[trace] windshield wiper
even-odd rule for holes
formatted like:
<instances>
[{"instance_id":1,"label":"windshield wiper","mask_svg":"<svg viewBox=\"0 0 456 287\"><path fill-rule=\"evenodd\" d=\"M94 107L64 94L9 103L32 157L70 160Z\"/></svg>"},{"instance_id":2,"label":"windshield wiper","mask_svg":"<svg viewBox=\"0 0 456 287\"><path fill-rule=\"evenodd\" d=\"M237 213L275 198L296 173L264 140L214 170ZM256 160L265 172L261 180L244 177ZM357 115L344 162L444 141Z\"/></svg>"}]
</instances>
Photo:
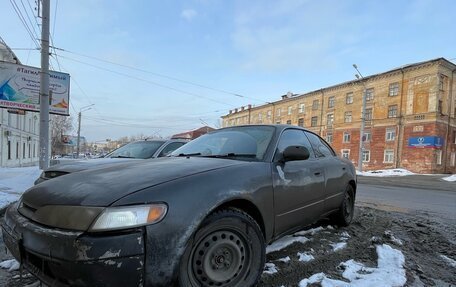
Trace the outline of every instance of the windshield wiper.
<instances>
[{"instance_id":1,"label":"windshield wiper","mask_svg":"<svg viewBox=\"0 0 456 287\"><path fill-rule=\"evenodd\" d=\"M134 157L126 156L118 155L116 156L112 156L109 158L136 158Z\"/></svg>"},{"instance_id":2,"label":"windshield wiper","mask_svg":"<svg viewBox=\"0 0 456 287\"><path fill-rule=\"evenodd\" d=\"M226 158L241 157L252 158L256 158L256 154L242 154L230 153L226 153L228 154L211 155L207 155L202 157L219 158Z\"/></svg>"},{"instance_id":3,"label":"windshield wiper","mask_svg":"<svg viewBox=\"0 0 456 287\"><path fill-rule=\"evenodd\" d=\"M201 156L201 153L192 153L184 154L186 153L181 153L176 156L180 157L195 156Z\"/></svg>"}]
</instances>

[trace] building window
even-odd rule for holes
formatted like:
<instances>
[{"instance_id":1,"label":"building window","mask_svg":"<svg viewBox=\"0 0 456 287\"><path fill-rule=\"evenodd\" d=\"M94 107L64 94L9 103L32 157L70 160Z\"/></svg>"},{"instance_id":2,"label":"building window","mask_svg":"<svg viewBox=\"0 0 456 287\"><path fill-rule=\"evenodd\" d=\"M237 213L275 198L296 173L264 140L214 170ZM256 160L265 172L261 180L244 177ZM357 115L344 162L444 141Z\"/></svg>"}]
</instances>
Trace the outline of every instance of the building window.
<instances>
[{"instance_id":1,"label":"building window","mask_svg":"<svg viewBox=\"0 0 456 287\"><path fill-rule=\"evenodd\" d=\"M270 110L268 110L267 113L267 119L271 119L272 115L272 111Z\"/></svg>"},{"instance_id":2,"label":"building window","mask_svg":"<svg viewBox=\"0 0 456 287\"><path fill-rule=\"evenodd\" d=\"M348 132L344 132L343 137L343 142L345 143L349 143L351 139L351 134Z\"/></svg>"},{"instance_id":3,"label":"building window","mask_svg":"<svg viewBox=\"0 0 456 287\"><path fill-rule=\"evenodd\" d=\"M396 128L387 128L386 131L385 140L388 141L393 141L395 140L396 132Z\"/></svg>"},{"instance_id":4,"label":"building window","mask_svg":"<svg viewBox=\"0 0 456 287\"><path fill-rule=\"evenodd\" d=\"M304 118L299 118L298 121L298 126L303 127L304 127Z\"/></svg>"},{"instance_id":5,"label":"building window","mask_svg":"<svg viewBox=\"0 0 456 287\"><path fill-rule=\"evenodd\" d=\"M389 150L384 150L384 163L393 163L394 161L394 150L388 149Z\"/></svg>"},{"instance_id":6,"label":"building window","mask_svg":"<svg viewBox=\"0 0 456 287\"><path fill-rule=\"evenodd\" d=\"M303 103L299 104L299 113L305 113L305 105L306 104Z\"/></svg>"},{"instance_id":7,"label":"building window","mask_svg":"<svg viewBox=\"0 0 456 287\"><path fill-rule=\"evenodd\" d=\"M439 89L440 91L444 91L444 88L445 76L441 75L439 81Z\"/></svg>"},{"instance_id":8,"label":"building window","mask_svg":"<svg viewBox=\"0 0 456 287\"><path fill-rule=\"evenodd\" d=\"M365 110L365 114L364 119L367 121L371 121L372 119L372 108L368 108Z\"/></svg>"},{"instance_id":9,"label":"building window","mask_svg":"<svg viewBox=\"0 0 456 287\"><path fill-rule=\"evenodd\" d=\"M311 118L311 127L315 127L317 126L318 118L319 117L315 116Z\"/></svg>"},{"instance_id":10,"label":"building window","mask_svg":"<svg viewBox=\"0 0 456 287\"><path fill-rule=\"evenodd\" d=\"M34 142L33 147L33 156L35 159L36 155L36 146Z\"/></svg>"},{"instance_id":11,"label":"building window","mask_svg":"<svg viewBox=\"0 0 456 287\"><path fill-rule=\"evenodd\" d=\"M363 150L362 155L362 161L365 162L370 162L370 150Z\"/></svg>"},{"instance_id":12,"label":"building window","mask_svg":"<svg viewBox=\"0 0 456 287\"><path fill-rule=\"evenodd\" d=\"M353 93L351 92L349 93L347 93L346 96L346 104L352 104L353 102Z\"/></svg>"},{"instance_id":13,"label":"building window","mask_svg":"<svg viewBox=\"0 0 456 287\"><path fill-rule=\"evenodd\" d=\"M334 114L332 113L328 114L327 115L327 127L332 127L334 122Z\"/></svg>"},{"instance_id":14,"label":"building window","mask_svg":"<svg viewBox=\"0 0 456 287\"><path fill-rule=\"evenodd\" d=\"M28 158L31 158L31 145L29 142L28 147Z\"/></svg>"},{"instance_id":15,"label":"building window","mask_svg":"<svg viewBox=\"0 0 456 287\"><path fill-rule=\"evenodd\" d=\"M8 160L9 160L13 159L11 157L11 142L9 139L7 142L8 156Z\"/></svg>"},{"instance_id":16,"label":"building window","mask_svg":"<svg viewBox=\"0 0 456 287\"><path fill-rule=\"evenodd\" d=\"M281 115L281 108L277 108L279 109L276 109L276 113L279 118Z\"/></svg>"},{"instance_id":17,"label":"building window","mask_svg":"<svg viewBox=\"0 0 456 287\"><path fill-rule=\"evenodd\" d=\"M344 118L344 122L347 123L353 122L352 121L352 112L350 111L346 112L345 113Z\"/></svg>"},{"instance_id":18,"label":"building window","mask_svg":"<svg viewBox=\"0 0 456 287\"><path fill-rule=\"evenodd\" d=\"M342 150L341 151L342 157L345 158L349 159L350 153L350 149L344 149Z\"/></svg>"},{"instance_id":19,"label":"building window","mask_svg":"<svg viewBox=\"0 0 456 287\"><path fill-rule=\"evenodd\" d=\"M456 164L456 154L455 152L451 152L450 157L450 166L455 166Z\"/></svg>"},{"instance_id":20,"label":"building window","mask_svg":"<svg viewBox=\"0 0 456 287\"><path fill-rule=\"evenodd\" d=\"M286 124L289 125L291 125L291 120L287 120Z\"/></svg>"},{"instance_id":21,"label":"building window","mask_svg":"<svg viewBox=\"0 0 456 287\"><path fill-rule=\"evenodd\" d=\"M363 138L363 142L367 142L371 141L372 137L371 132L364 132Z\"/></svg>"},{"instance_id":22,"label":"building window","mask_svg":"<svg viewBox=\"0 0 456 287\"><path fill-rule=\"evenodd\" d=\"M443 114L443 102L444 101L440 100L438 102L438 112L441 114Z\"/></svg>"},{"instance_id":23,"label":"building window","mask_svg":"<svg viewBox=\"0 0 456 287\"><path fill-rule=\"evenodd\" d=\"M288 109L288 115L291 115L292 113L292 106L289 106Z\"/></svg>"},{"instance_id":24,"label":"building window","mask_svg":"<svg viewBox=\"0 0 456 287\"><path fill-rule=\"evenodd\" d=\"M397 105L392 105L388 106L388 118L393 118L397 117Z\"/></svg>"},{"instance_id":25,"label":"building window","mask_svg":"<svg viewBox=\"0 0 456 287\"><path fill-rule=\"evenodd\" d=\"M331 144L332 144L333 140L333 134L331 133L327 133L326 137L326 141Z\"/></svg>"},{"instance_id":26,"label":"building window","mask_svg":"<svg viewBox=\"0 0 456 287\"><path fill-rule=\"evenodd\" d=\"M16 159L19 159L19 142L16 142Z\"/></svg>"},{"instance_id":27,"label":"building window","mask_svg":"<svg viewBox=\"0 0 456 287\"><path fill-rule=\"evenodd\" d=\"M26 145L24 141L23 146L23 150L22 148L23 155L24 160L26 157Z\"/></svg>"},{"instance_id":28,"label":"building window","mask_svg":"<svg viewBox=\"0 0 456 287\"><path fill-rule=\"evenodd\" d=\"M335 96L331 96L330 98L329 96L328 103L328 108L334 108L335 104Z\"/></svg>"},{"instance_id":29,"label":"building window","mask_svg":"<svg viewBox=\"0 0 456 287\"><path fill-rule=\"evenodd\" d=\"M262 113L259 113L258 116L258 122L261 123L263 122L263 117Z\"/></svg>"},{"instance_id":30,"label":"building window","mask_svg":"<svg viewBox=\"0 0 456 287\"><path fill-rule=\"evenodd\" d=\"M442 150L437 150L436 153L436 164L438 165L442 165Z\"/></svg>"},{"instance_id":31,"label":"building window","mask_svg":"<svg viewBox=\"0 0 456 287\"><path fill-rule=\"evenodd\" d=\"M397 96L399 93L399 83L397 82L395 83L393 83L389 85L389 96Z\"/></svg>"},{"instance_id":32,"label":"building window","mask_svg":"<svg viewBox=\"0 0 456 287\"><path fill-rule=\"evenodd\" d=\"M374 99L374 88L368 88L370 89L366 89L366 93L365 98L366 96L366 101L370 101Z\"/></svg>"},{"instance_id":33,"label":"building window","mask_svg":"<svg viewBox=\"0 0 456 287\"><path fill-rule=\"evenodd\" d=\"M312 105L312 109L315 110L317 110L319 107L319 100L314 100Z\"/></svg>"}]
</instances>

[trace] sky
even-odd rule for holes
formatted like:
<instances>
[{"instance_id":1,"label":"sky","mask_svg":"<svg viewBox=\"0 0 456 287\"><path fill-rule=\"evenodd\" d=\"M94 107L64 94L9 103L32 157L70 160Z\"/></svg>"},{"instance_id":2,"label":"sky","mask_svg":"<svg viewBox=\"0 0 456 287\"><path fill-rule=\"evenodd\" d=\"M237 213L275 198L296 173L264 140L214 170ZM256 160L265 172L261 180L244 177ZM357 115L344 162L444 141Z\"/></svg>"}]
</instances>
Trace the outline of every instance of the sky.
<instances>
[{"instance_id":1,"label":"sky","mask_svg":"<svg viewBox=\"0 0 456 287\"><path fill-rule=\"evenodd\" d=\"M81 135L93 142L141 135L166 137L203 126L221 127L220 116L228 114L229 110L250 104L258 105L277 100L287 92L304 93L355 79L355 71L352 65L356 63L363 76L379 73L407 64L443 57L454 62L456 57L456 39L453 20L456 2L452 0L398 0L372 1L350 0L341 1L331 0L312 1L308 0L245 0L220 1L213 0L161 1L139 0L81 0L77 1L51 0L51 25L52 45L57 48L50 57L53 70L69 73L71 77L70 114L74 122L72 134L76 134L78 112L82 110ZM35 1L31 0L0 1L0 35L14 51L23 64L40 67L40 54L12 5L17 5L30 29L35 31L38 39L41 19L36 18Z\"/></svg>"}]
</instances>

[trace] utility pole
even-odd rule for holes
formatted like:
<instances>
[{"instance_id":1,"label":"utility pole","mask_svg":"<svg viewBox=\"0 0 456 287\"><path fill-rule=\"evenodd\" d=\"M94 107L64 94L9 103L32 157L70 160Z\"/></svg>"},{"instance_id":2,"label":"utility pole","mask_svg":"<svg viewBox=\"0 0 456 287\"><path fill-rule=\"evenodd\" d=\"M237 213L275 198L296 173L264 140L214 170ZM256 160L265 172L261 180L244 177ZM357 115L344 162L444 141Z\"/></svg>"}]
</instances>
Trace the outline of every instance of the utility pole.
<instances>
[{"instance_id":1,"label":"utility pole","mask_svg":"<svg viewBox=\"0 0 456 287\"><path fill-rule=\"evenodd\" d=\"M357 79L361 78L361 82L363 86L362 103L361 123L360 132L359 152L358 167L358 172L362 172L363 157L364 143L364 134L365 122L366 102L366 86L364 82L364 78L360 72L359 71L356 64L353 64L353 66L356 70L359 73L355 75Z\"/></svg>"},{"instance_id":2,"label":"utility pole","mask_svg":"<svg viewBox=\"0 0 456 287\"><path fill-rule=\"evenodd\" d=\"M39 155L39 167L43 170L49 167L49 38L50 16L50 0L42 0L42 22L41 45L41 61L40 84L40 139L39 146L40 150Z\"/></svg>"},{"instance_id":3,"label":"utility pole","mask_svg":"<svg viewBox=\"0 0 456 287\"><path fill-rule=\"evenodd\" d=\"M85 106L81 108L79 113L78 114L78 124L77 141L77 153L76 158L79 158L80 148L80 135L81 121L82 111L86 111L91 109L91 106L95 105L93 104L90 105L86 106Z\"/></svg>"}]
</instances>

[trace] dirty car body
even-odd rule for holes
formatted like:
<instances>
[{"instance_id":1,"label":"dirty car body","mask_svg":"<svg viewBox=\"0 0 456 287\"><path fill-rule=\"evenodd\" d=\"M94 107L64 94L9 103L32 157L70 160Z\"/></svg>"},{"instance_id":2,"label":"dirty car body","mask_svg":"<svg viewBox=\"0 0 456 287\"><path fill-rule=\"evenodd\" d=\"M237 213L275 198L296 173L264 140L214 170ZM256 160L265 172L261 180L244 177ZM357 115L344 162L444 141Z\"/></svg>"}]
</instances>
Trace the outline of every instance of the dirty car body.
<instances>
[{"instance_id":1,"label":"dirty car body","mask_svg":"<svg viewBox=\"0 0 456 287\"><path fill-rule=\"evenodd\" d=\"M124 145L101 158L85 160L73 160L63 161L50 167L43 171L39 178L34 182L37 184L50 179L71 173L89 169L93 169L105 167L110 165L114 165L142 159L146 159L162 157L166 156L189 141L186 140L172 139L170 140L142 140L129 143Z\"/></svg>"},{"instance_id":2,"label":"dirty car body","mask_svg":"<svg viewBox=\"0 0 456 287\"><path fill-rule=\"evenodd\" d=\"M307 226L320 218L332 215L338 223L346 225L351 222L356 188L356 177L353 165L348 161L337 157L329 145L316 135L304 129L285 125L253 125L221 129L201 137L174 151L171 157L125 164L121 168L109 167L78 172L44 182L29 189L18 203L8 208L2 228L6 245L15 257L29 270L43 281L54 286L254 286L263 270L266 244L282 236Z\"/></svg>"}]
</instances>

